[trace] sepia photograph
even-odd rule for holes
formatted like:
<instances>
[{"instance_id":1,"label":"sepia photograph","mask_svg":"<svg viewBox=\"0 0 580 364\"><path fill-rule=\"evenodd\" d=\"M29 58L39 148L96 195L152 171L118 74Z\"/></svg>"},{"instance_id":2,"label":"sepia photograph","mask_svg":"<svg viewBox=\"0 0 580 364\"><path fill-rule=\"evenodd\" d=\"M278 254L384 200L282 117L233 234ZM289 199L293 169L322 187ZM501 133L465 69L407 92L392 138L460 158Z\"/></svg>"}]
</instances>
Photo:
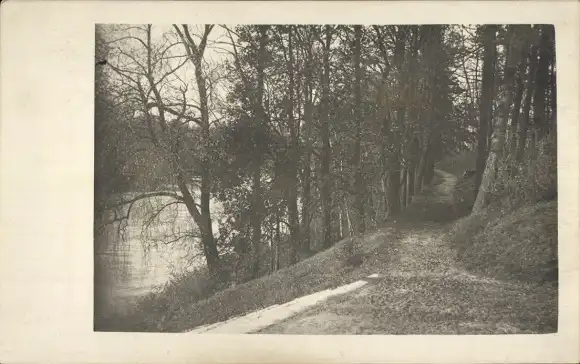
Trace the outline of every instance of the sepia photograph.
<instances>
[{"instance_id":1,"label":"sepia photograph","mask_svg":"<svg viewBox=\"0 0 580 364\"><path fill-rule=\"evenodd\" d=\"M553 334L558 332L558 208L556 27L552 24L170 24L104 24L94 25L94 289L93 331L207 334L378 335L464 335Z\"/></svg>"},{"instance_id":2,"label":"sepia photograph","mask_svg":"<svg viewBox=\"0 0 580 364\"><path fill-rule=\"evenodd\" d=\"M0 363L297 363L348 364L577 363L580 358L580 167L580 3L568 0L538 1L13 1L2 2L0 19Z\"/></svg>"}]
</instances>

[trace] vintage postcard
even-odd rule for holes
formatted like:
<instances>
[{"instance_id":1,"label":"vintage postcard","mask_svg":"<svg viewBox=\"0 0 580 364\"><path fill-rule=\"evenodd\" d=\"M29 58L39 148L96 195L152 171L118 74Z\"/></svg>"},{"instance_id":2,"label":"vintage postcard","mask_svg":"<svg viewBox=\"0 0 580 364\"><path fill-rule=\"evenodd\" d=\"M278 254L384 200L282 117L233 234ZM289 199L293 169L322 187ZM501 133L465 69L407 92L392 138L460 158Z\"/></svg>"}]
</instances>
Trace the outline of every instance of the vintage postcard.
<instances>
[{"instance_id":1,"label":"vintage postcard","mask_svg":"<svg viewBox=\"0 0 580 364\"><path fill-rule=\"evenodd\" d=\"M579 5L573 2L169 2L7 2L2 11L1 175L0 362L282 362L286 363L577 362L580 356L578 215Z\"/></svg>"}]
</instances>

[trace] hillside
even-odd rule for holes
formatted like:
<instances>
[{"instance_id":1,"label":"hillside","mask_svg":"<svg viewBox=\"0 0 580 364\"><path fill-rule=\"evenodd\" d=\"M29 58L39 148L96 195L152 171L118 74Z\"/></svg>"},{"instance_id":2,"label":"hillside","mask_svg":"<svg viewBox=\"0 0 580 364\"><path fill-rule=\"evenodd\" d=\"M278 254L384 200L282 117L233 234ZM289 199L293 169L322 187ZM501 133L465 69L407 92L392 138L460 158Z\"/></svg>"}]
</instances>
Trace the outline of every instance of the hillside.
<instances>
[{"instance_id":1,"label":"hillside","mask_svg":"<svg viewBox=\"0 0 580 364\"><path fill-rule=\"evenodd\" d=\"M452 210L452 196L457 177L438 169L434 185L417 198L414 209L426 212L415 219L410 215L381 229L358 238L344 240L327 250L275 274L224 290L208 298L171 312L160 322L143 323L140 330L185 331L203 325L213 324L319 291L347 284L373 274L378 275L370 284L354 292L331 298L283 321L262 329L259 333L318 334L465 334L538 333L555 332L557 328L557 288L546 279L526 283L515 276L492 276L492 272L512 270L518 256L525 256L521 254L526 248L521 242L535 234L531 227L541 228L541 224L533 223L522 229L512 229L519 222L516 217L503 218L501 224L490 228L495 231L493 236L508 238L497 242L494 246L504 245L510 259L497 260L481 259L468 261L483 251L475 249L471 255L457 250L450 244L457 224L428 221L430 216L439 216ZM548 205L526 210L525 221L535 222L534 216L545 216L546 208L552 208ZM352 264L352 256L361 256L361 265ZM537 269L534 265L529 264L527 270ZM428 211L440 211L434 214Z\"/></svg>"},{"instance_id":2,"label":"hillside","mask_svg":"<svg viewBox=\"0 0 580 364\"><path fill-rule=\"evenodd\" d=\"M180 251L166 261L172 268L155 287L133 280L136 291L145 295L133 301L121 298L135 312L121 313L111 298L122 290L113 284L126 273L96 254L113 239L95 239L95 331L179 332L223 322L250 313L260 317L260 310L278 305L276 317L289 320L289 306L305 313L315 309L328 315L321 292L342 292L327 301L352 300L363 291L370 301L353 301L353 311L368 309L354 320L374 320L360 332L547 332L555 329L557 267L557 131L555 27L547 24L424 25L352 25L288 24L284 25L220 24L166 26L144 24L127 27L99 26L97 36L101 72L97 72L96 132L96 226L110 224L120 235L135 222L142 233L134 240L146 250L161 247ZM145 192L128 199L115 196L126 191ZM235 330L266 330L273 322L250 329L232 325ZM138 199L147 207L143 216L133 207ZM317 324L323 332L351 331ZM161 271L159 258L144 270Z\"/></svg>"}]
</instances>

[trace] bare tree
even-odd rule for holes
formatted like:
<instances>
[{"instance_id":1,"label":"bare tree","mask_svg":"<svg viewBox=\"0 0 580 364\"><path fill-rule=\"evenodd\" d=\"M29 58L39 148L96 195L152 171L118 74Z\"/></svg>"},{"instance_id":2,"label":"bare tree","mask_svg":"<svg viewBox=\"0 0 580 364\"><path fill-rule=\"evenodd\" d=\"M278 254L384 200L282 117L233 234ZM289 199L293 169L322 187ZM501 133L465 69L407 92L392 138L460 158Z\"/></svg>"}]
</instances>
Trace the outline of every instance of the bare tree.
<instances>
[{"instance_id":1,"label":"bare tree","mask_svg":"<svg viewBox=\"0 0 580 364\"><path fill-rule=\"evenodd\" d=\"M130 27L124 30L124 36L113 39L110 43L115 45L116 60L109 60L110 67L118 76L125 92L141 115L137 120L142 120L139 126L147 132L142 136L148 141L147 147L154 150L171 169L171 180L177 184L177 191L169 190L140 193L133 197L121 199L109 207L113 209L126 206L118 220L128 220L134 204L142 200L160 196L171 198L172 202L160 206L151 214L158 217L163 210L175 204L183 204L200 232L203 253L208 267L211 273L217 275L221 274L219 254L212 230L211 216L209 208L211 183L210 179L211 171L208 155L210 138L209 131L208 89L202 64L203 56L212 27L207 25L202 33L200 43L196 44L187 26L183 26L182 30L177 26L173 26L179 37L172 37L169 32L160 43L152 41L152 25L138 27ZM177 72L183 69L187 62L191 62L194 68L197 91L196 98L188 94L190 84L182 79ZM187 157L188 137L194 136L201 141L199 163L195 163L196 168L192 169ZM186 54L175 53L173 49L181 45L185 48ZM185 234L182 239L191 238L192 234ZM198 189L201 197L196 197Z\"/></svg>"},{"instance_id":2,"label":"bare tree","mask_svg":"<svg viewBox=\"0 0 580 364\"><path fill-rule=\"evenodd\" d=\"M492 118L492 107L494 91L494 76L496 53L496 46L495 42L497 30L495 26L491 25L486 25L483 32L484 44L484 53L482 83L482 93L479 108L479 126L477 140L477 154L476 169L475 190L479 188L485 167L485 163L488 152L487 140L488 132Z\"/></svg>"}]
</instances>

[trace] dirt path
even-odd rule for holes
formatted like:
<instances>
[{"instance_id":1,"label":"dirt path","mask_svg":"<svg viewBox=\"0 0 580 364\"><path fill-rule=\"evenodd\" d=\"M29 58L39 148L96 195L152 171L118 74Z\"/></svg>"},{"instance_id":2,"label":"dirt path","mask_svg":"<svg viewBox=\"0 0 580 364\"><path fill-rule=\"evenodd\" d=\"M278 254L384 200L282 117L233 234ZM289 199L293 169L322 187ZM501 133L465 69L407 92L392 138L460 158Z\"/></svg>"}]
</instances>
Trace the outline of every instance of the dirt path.
<instances>
[{"instance_id":1,"label":"dirt path","mask_svg":"<svg viewBox=\"0 0 580 364\"><path fill-rule=\"evenodd\" d=\"M227 321L199 327L189 332L194 334L205 333L217 334L222 333L230 334L235 333L249 333L258 331L290 317L310 307L312 307L332 297L349 293L363 287L373 280L378 275L372 275L364 279L333 289L329 289L321 291L301 297L284 304L271 306L239 317L235 317Z\"/></svg>"},{"instance_id":2,"label":"dirt path","mask_svg":"<svg viewBox=\"0 0 580 364\"><path fill-rule=\"evenodd\" d=\"M452 252L445 243L445 236L442 226L435 224L428 224L408 231L396 242L397 260L392 266L381 269L380 277L374 283L349 294L333 298L286 320L258 332L265 334L463 334L506 334L547 332L554 331L556 295L550 288L520 283L506 282L470 274L459 267ZM449 202L456 178L442 171L437 171L444 180L434 188L432 197L441 202Z\"/></svg>"},{"instance_id":3,"label":"dirt path","mask_svg":"<svg viewBox=\"0 0 580 364\"><path fill-rule=\"evenodd\" d=\"M337 297L258 332L267 334L507 334L548 332L556 330L552 326L554 321L552 310L556 303L556 295L543 287L505 282L473 275L457 268L438 237L426 231L410 234L400 242L400 259L395 267L391 267L389 273L380 277L372 284L350 294Z\"/></svg>"},{"instance_id":4,"label":"dirt path","mask_svg":"<svg viewBox=\"0 0 580 364\"><path fill-rule=\"evenodd\" d=\"M553 290L544 287L496 280L471 274L460 268L445 241L445 234L442 224L427 223L401 229L398 239L385 238L379 254L388 255L390 259L377 260L371 267L374 277L367 279L362 271L359 280L333 290L327 290L303 297L283 305L277 305L217 324L196 329L196 333L326 334L477 334L532 333L554 331L556 296ZM428 199L433 202L449 204L456 178L442 171L437 172L442 181L431 190Z\"/></svg>"}]
</instances>

